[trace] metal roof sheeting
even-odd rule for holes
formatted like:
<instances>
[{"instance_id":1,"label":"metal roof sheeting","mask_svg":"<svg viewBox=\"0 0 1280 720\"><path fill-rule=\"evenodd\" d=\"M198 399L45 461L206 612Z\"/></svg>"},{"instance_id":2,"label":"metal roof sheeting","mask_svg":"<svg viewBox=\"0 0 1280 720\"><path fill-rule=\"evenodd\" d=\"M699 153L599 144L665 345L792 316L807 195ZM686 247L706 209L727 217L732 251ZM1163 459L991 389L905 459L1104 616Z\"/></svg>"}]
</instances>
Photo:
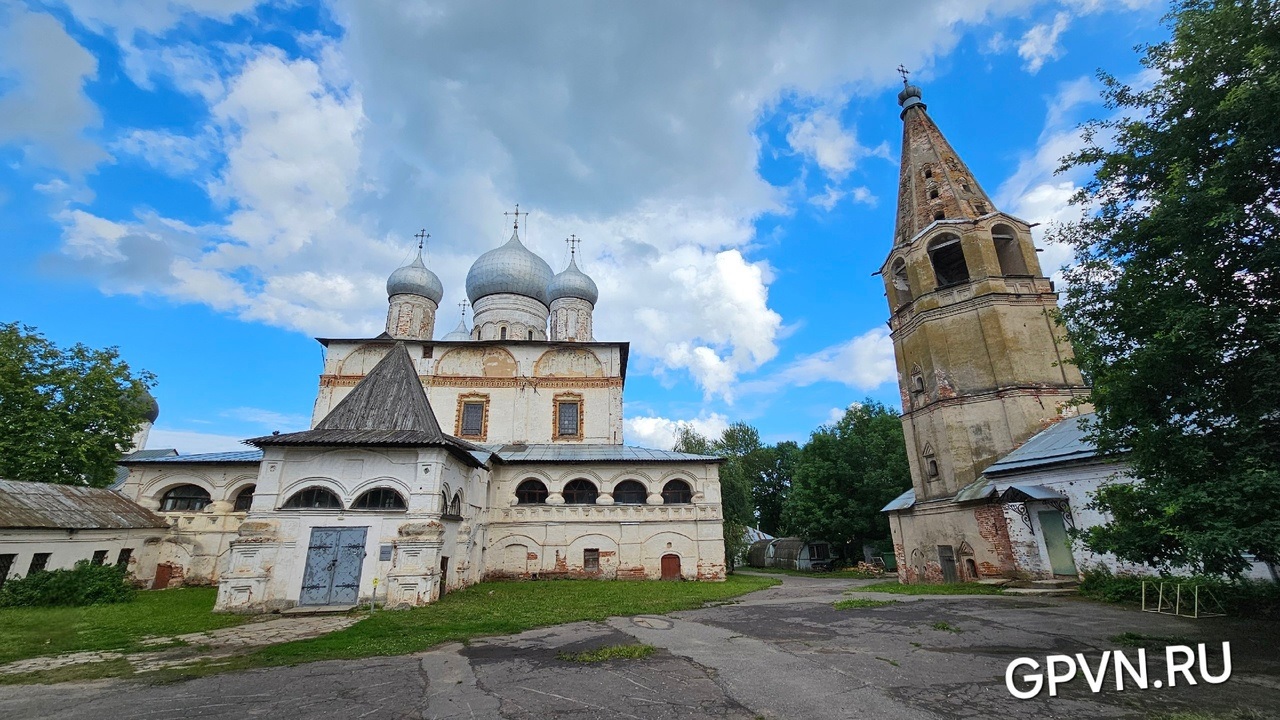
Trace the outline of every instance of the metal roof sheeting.
<instances>
[{"instance_id":1,"label":"metal roof sheeting","mask_svg":"<svg viewBox=\"0 0 1280 720\"><path fill-rule=\"evenodd\" d=\"M911 507L915 504L915 500L914 489L906 491L882 508L881 512L885 512L905 510Z\"/></svg>"},{"instance_id":2,"label":"metal roof sheeting","mask_svg":"<svg viewBox=\"0 0 1280 720\"><path fill-rule=\"evenodd\" d=\"M141 457L127 456L119 462L126 465L160 463L256 463L261 461L263 454L261 450L248 450L244 451L236 451L182 455L170 455L158 457Z\"/></svg>"},{"instance_id":3,"label":"metal roof sheeting","mask_svg":"<svg viewBox=\"0 0 1280 720\"><path fill-rule=\"evenodd\" d=\"M721 462L723 458L622 445L604 444L506 444L502 445L484 445L487 449L497 455L502 462L520 463L527 462L560 462L564 463L589 462Z\"/></svg>"},{"instance_id":4,"label":"metal roof sheeting","mask_svg":"<svg viewBox=\"0 0 1280 720\"><path fill-rule=\"evenodd\" d=\"M0 528L29 528L74 530L156 528L168 527L164 519L139 505L107 489L65 485L0 480Z\"/></svg>"},{"instance_id":5,"label":"metal roof sheeting","mask_svg":"<svg viewBox=\"0 0 1280 720\"><path fill-rule=\"evenodd\" d=\"M1094 418L1093 412L1082 415L1064 419L1034 436L1021 446L986 468L983 475L994 476L1009 473L1024 469L1092 458L1098 454L1093 444L1085 440L1084 431L1080 426L1082 420Z\"/></svg>"},{"instance_id":6,"label":"metal roof sheeting","mask_svg":"<svg viewBox=\"0 0 1280 720\"><path fill-rule=\"evenodd\" d=\"M1067 495L1042 485L1027 483L1016 483L1004 489L1001 495L1001 501L1006 503L1013 502L1019 502L1067 499Z\"/></svg>"}]
</instances>

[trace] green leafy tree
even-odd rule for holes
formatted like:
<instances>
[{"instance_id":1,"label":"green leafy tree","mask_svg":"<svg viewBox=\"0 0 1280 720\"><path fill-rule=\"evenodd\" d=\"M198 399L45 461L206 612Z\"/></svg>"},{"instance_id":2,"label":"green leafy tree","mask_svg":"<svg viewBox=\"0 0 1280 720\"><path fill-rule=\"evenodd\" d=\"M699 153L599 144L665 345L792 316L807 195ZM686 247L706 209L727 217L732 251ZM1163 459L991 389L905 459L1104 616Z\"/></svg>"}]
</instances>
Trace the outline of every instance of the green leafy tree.
<instances>
[{"instance_id":1,"label":"green leafy tree","mask_svg":"<svg viewBox=\"0 0 1280 720\"><path fill-rule=\"evenodd\" d=\"M115 463L126 449L152 403L147 391L154 379L148 372L133 373L114 348L98 350L79 344L62 350L32 327L0 323L0 477L11 480L105 487L114 481Z\"/></svg>"},{"instance_id":2,"label":"green leafy tree","mask_svg":"<svg viewBox=\"0 0 1280 720\"><path fill-rule=\"evenodd\" d=\"M801 449L796 442L785 441L771 447L765 447L758 451L760 458L758 474L752 488L752 495L759 529L765 533L776 536L782 534L782 517L783 507L792 482L796 463Z\"/></svg>"},{"instance_id":3,"label":"green leafy tree","mask_svg":"<svg viewBox=\"0 0 1280 720\"><path fill-rule=\"evenodd\" d=\"M1257 0L1224 1L1182 0L1170 16L1171 40L1145 48L1142 62L1156 79L1151 88L1131 88L1106 73L1100 75L1112 118L1084 126L1085 147L1064 159L1063 169L1092 166L1096 174L1075 199L1088 210L1081 220L1056 229L1056 239L1074 245L1077 263L1067 274L1069 285L1063 316L1077 348L1078 366L1091 381L1097 416L1089 431L1102 452L1123 453L1139 483L1106 485L1096 496L1096 506L1110 513L1113 520L1088 532L1088 545L1131 561L1193 568L1211 573L1235 573L1245 567L1244 552L1274 564L1280 557L1280 214L1280 2Z\"/></svg>"},{"instance_id":4,"label":"green leafy tree","mask_svg":"<svg viewBox=\"0 0 1280 720\"><path fill-rule=\"evenodd\" d=\"M782 525L787 533L809 539L848 544L882 540L889 537L888 521L880 509L912 485L901 423L897 413L868 398L863 403L850 407L840 420L815 431L799 453L790 490L783 506Z\"/></svg>"},{"instance_id":5,"label":"green leafy tree","mask_svg":"<svg viewBox=\"0 0 1280 720\"><path fill-rule=\"evenodd\" d=\"M690 424L677 424L674 450L681 452L720 456L724 458L719 470L726 560L731 572L737 560L745 551L745 530L755 522L752 499L752 480L758 472L756 466L763 461L760 452L763 448L757 431L748 424L737 422L725 429L720 438L712 440L701 435Z\"/></svg>"}]
</instances>

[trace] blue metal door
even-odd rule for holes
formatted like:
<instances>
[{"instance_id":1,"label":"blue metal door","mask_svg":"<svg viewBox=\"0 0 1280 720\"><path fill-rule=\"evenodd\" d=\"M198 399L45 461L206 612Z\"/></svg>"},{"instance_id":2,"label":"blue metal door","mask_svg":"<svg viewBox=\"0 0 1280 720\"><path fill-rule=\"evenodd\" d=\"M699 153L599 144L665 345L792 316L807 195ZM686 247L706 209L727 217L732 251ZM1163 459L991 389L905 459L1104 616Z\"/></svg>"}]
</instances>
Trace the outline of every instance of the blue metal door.
<instances>
[{"instance_id":1,"label":"blue metal door","mask_svg":"<svg viewBox=\"0 0 1280 720\"><path fill-rule=\"evenodd\" d=\"M313 528L307 558L299 601L299 605L345 605L356 604L363 560L365 553L366 528Z\"/></svg>"}]
</instances>

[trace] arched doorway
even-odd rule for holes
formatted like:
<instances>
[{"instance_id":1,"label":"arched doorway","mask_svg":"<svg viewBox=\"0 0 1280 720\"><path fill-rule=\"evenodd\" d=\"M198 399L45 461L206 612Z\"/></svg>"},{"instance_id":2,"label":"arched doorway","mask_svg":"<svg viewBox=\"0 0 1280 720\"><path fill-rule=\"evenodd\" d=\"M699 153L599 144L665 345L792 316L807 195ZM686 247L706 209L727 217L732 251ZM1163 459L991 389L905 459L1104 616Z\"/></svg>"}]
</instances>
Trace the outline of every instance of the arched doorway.
<instances>
[{"instance_id":1,"label":"arched doorway","mask_svg":"<svg viewBox=\"0 0 1280 720\"><path fill-rule=\"evenodd\" d=\"M667 554L662 556L661 561L661 580L677 580L681 579L681 568L680 557L675 554Z\"/></svg>"}]
</instances>

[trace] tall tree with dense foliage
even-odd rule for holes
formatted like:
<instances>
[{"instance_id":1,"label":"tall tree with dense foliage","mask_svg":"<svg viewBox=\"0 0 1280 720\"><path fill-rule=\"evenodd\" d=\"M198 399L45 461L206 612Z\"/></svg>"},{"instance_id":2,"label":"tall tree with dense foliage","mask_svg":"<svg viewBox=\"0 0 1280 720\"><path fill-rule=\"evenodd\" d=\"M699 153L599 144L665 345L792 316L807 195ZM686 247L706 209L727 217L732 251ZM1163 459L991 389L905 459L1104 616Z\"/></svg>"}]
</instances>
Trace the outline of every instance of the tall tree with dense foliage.
<instances>
[{"instance_id":1,"label":"tall tree with dense foliage","mask_svg":"<svg viewBox=\"0 0 1280 720\"><path fill-rule=\"evenodd\" d=\"M677 425L675 451L719 456L724 458L719 471L726 557L730 569L745 550L745 529L756 524L751 490L765 459L758 431L746 423L736 422L724 430L720 438L708 440L688 424Z\"/></svg>"},{"instance_id":2,"label":"tall tree with dense foliage","mask_svg":"<svg viewBox=\"0 0 1280 720\"><path fill-rule=\"evenodd\" d=\"M1131 561L1232 573L1244 568L1246 552L1273 563L1280 559L1280 215L1280 2L1259 0L1222 1L1182 0L1170 17L1171 40L1146 48L1142 61L1156 79L1151 88L1129 87L1107 74L1100 75L1112 118L1085 125L1085 148L1064 159L1064 168L1092 166L1096 174L1076 198L1089 210L1084 219L1057 229L1056 238L1075 246L1077 265L1067 275L1069 286L1063 314L1077 348L1077 363L1092 382L1097 419L1090 430L1102 452L1123 452L1140 484L1112 484L1099 491L1096 501L1114 520L1087 533L1089 546Z\"/></svg>"},{"instance_id":3,"label":"tall tree with dense foliage","mask_svg":"<svg viewBox=\"0 0 1280 720\"><path fill-rule=\"evenodd\" d=\"M764 533L776 536L782 534L782 510L791 485L795 467L801 448L793 441L783 441L774 446L767 446L758 451L760 459L757 477L752 488L752 497L754 502L758 527Z\"/></svg>"},{"instance_id":4,"label":"tall tree with dense foliage","mask_svg":"<svg viewBox=\"0 0 1280 720\"><path fill-rule=\"evenodd\" d=\"M130 441L151 405L147 389L154 377L148 372L134 373L120 357L116 348L94 349L78 344L62 350L32 327L0 323L0 479L105 487L114 481L115 463L129 447Z\"/></svg>"},{"instance_id":5,"label":"tall tree with dense foliage","mask_svg":"<svg viewBox=\"0 0 1280 720\"><path fill-rule=\"evenodd\" d=\"M787 533L810 539L849 544L883 540L890 536L888 521L881 508L912 485L904 437L898 414L880 403L868 399L849 408L840 420L815 431L799 453L790 490L783 508L783 525Z\"/></svg>"}]
</instances>

